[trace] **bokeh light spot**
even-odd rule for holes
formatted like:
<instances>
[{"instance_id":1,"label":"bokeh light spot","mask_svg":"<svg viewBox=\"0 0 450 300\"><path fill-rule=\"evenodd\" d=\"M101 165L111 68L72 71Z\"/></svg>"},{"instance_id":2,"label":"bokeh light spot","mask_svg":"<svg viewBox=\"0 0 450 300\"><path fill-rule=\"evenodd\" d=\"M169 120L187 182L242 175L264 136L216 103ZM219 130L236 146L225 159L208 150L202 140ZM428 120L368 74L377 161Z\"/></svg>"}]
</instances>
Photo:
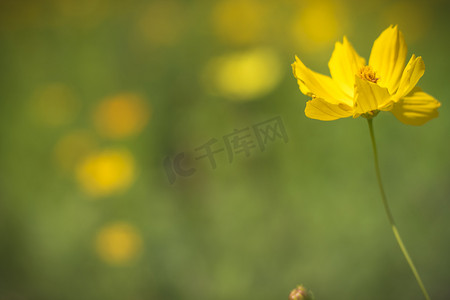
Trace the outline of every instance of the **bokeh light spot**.
<instances>
[{"instance_id":1,"label":"bokeh light spot","mask_svg":"<svg viewBox=\"0 0 450 300\"><path fill-rule=\"evenodd\" d=\"M166 0L162 1L154 1L146 7L137 22L137 33L142 40L154 46L157 45L172 45L180 40L183 29L186 24L184 21L185 15L179 2L171 0Z\"/></svg>"},{"instance_id":2,"label":"bokeh light spot","mask_svg":"<svg viewBox=\"0 0 450 300\"><path fill-rule=\"evenodd\" d=\"M50 126L56 127L68 124L73 121L80 111L81 105L80 101L76 97L70 87L64 84L58 83L54 83L42 87L36 90L31 100L31 107L32 113L40 123Z\"/></svg>"},{"instance_id":3,"label":"bokeh light spot","mask_svg":"<svg viewBox=\"0 0 450 300\"><path fill-rule=\"evenodd\" d=\"M382 26L386 26L386 24L397 24L409 41L415 41L421 38L426 34L430 27L432 20L430 9L430 7L421 3L412 1L402 1L393 4L384 11L381 24Z\"/></svg>"},{"instance_id":4,"label":"bokeh light spot","mask_svg":"<svg viewBox=\"0 0 450 300\"><path fill-rule=\"evenodd\" d=\"M252 100L262 96L273 90L280 81L282 77L282 69L280 60L278 56L273 50L265 48L258 48L250 51L230 54L211 60L205 70L205 80L207 85L212 85L213 90L223 96L233 100Z\"/></svg>"},{"instance_id":5,"label":"bokeh light spot","mask_svg":"<svg viewBox=\"0 0 450 300\"><path fill-rule=\"evenodd\" d=\"M8 1L4 0L0 2L0 32L13 32L18 29L33 27L38 28L42 25L43 21L43 17L44 7L37 1Z\"/></svg>"},{"instance_id":6,"label":"bokeh light spot","mask_svg":"<svg viewBox=\"0 0 450 300\"><path fill-rule=\"evenodd\" d=\"M105 137L116 139L125 138L137 134L144 128L148 121L150 116L150 110L148 105L142 97L136 94L130 93L123 93L102 101L94 112L94 122L99 134Z\"/></svg>"},{"instance_id":7,"label":"bokeh light spot","mask_svg":"<svg viewBox=\"0 0 450 300\"><path fill-rule=\"evenodd\" d=\"M94 137L90 132L82 130L78 130L69 133L65 135L59 140L55 146L54 151L55 159L57 164L62 170L67 172L73 170L74 168L80 160L93 151L96 147L96 141Z\"/></svg>"},{"instance_id":8,"label":"bokeh light spot","mask_svg":"<svg viewBox=\"0 0 450 300\"><path fill-rule=\"evenodd\" d=\"M215 34L224 41L234 44L243 44L255 42L261 39L264 32L266 21L265 23L266 10L265 6L260 1L244 0L226 0L224 1L219 1L214 8L212 15Z\"/></svg>"},{"instance_id":9,"label":"bokeh light spot","mask_svg":"<svg viewBox=\"0 0 450 300\"><path fill-rule=\"evenodd\" d=\"M78 181L83 190L89 195L96 197L110 195L124 190L130 186L134 179L135 175L135 163L133 157L129 151L125 150L105 150L102 152L89 155L77 166L76 174Z\"/></svg>"},{"instance_id":10,"label":"bokeh light spot","mask_svg":"<svg viewBox=\"0 0 450 300\"><path fill-rule=\"evenodd\" d=\"M293 39L302 45L304 50L309 51L313 51L332 43L340 37L343 27L345 17L343 15L342 8L338 8L334 3L323 1L315 1L308 3L305 7L301 7L295 15L293 23L291 27Z\"/></svg>"},{"instance_id":11,"label":"bokeh light spot","mask_svg":"<svg viewBox=\"0 0 450 300\"><path fill-rule=\"evenodd\" d=\"M101 228L97 234L95 241L95 246L97 253L101 259L108 263L117 265L118 264L125 264L136 258L142 247L142 239L136 228L130 224L125 222L117 222Z\"/></svg>"}]
</instances>

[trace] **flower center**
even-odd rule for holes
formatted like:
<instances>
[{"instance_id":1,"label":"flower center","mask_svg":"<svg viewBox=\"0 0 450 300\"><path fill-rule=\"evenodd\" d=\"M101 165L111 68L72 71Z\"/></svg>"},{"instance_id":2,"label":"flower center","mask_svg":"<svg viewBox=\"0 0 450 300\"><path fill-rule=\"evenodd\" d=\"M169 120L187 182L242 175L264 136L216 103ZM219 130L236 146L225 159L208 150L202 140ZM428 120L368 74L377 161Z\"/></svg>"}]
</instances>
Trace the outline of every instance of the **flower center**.
<instances>
[{"instance_id":1,"label":"flower center","mask_svg":"<svg viewBox=\"0 0 450 300\"><path fill-rule=\"evenodd\" d=\"M375 83L380 79L376 77L376 73L372 68L371 66L363 66L359 71L357 75L362 79Z\"/></svg>"},{"instance_id":2,"label":"flower center","mask_svg":"<svg viewBox=\"0 0 450 300\"><path fill-rule=\"evenodd\" d=\"M371 119L375 117L379 112L379 110L373 110L368 112L367 112L361 115L363 117L367 119Z\"/></svg>"}]
</instances>

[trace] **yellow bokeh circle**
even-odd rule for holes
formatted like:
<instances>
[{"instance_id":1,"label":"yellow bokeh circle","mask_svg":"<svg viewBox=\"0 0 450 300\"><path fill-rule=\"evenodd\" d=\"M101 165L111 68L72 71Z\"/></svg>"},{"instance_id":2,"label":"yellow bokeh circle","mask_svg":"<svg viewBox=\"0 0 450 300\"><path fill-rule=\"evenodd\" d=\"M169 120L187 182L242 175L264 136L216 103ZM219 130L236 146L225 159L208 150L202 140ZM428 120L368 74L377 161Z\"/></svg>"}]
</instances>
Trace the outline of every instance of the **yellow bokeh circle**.
<instances>
[{"instance_id":1,"label":"yellow bokeh circle","mask_svg":"<svg viewBox=\"0 0 450 300\"><path fill-rule=\"evenodd\" d=\"M107 138L118 139L124 138L135 135L142 131L149 119L150 115L150 110L148 105L144 98L137 94L131 93L122 93L110 98L105 99L99 104L94 113L94 123L99 134Z\"/></svg>"},{"instance_id":2,"label":"yellow bokeh circle","mask_svg":"<svg viewBox=\"0 0 450 300\"><path fill-rule=\"evenodd\" d=\"M276 52L268 48L258 48L247 51L232 53L213 59L207 64L204 74L204 81L208 88L221 96L234 100L242 100L244 101L253 100L263 96L275 88L279 83L282 77L282 68L280 60Z\"/></svg>"},{"instance_id":3,"label":"yellow bokeh circle","mask_svg":"<svg viewBox=\"0 0 450 300\"><path fill-rule=\"evenodd\" d=\"M183 8L179 1L169 0L159 0L150 2L146 8L145 7L136 22L136 32L140 40L154 46L169 46L175 44L179 41L186 26L186 14L183 13Z\"/></svg>"},{"instance_id":4,"label":"yellow bokeh circle","mask_svg":"<svg viewBox=\"0 0 450 300\"><path fill-rule=\"evenodd\" d=\"M346 20L344 8L331 1L323 0L310 2L300 7L295 14L291 26L291 31L292 37L296 44L299 44L304 51L313 52L323 47L331 45L342 35L343 29L346 25Z\"/></svg>"},{"instance_id":5,"label":"yellow bokeh circle","mask_svg":"<svg viewBox=\"0 0 450 300\"><path fill-rule=\"evenodd\" d=\"M212 13L212 18L213 28L216 36L222 40L234 44L243 44L252 43L261 40L265 33L265 27L267 23L266 17L267 15L267 9L260 1L252 0L223 0L217 2Z\"/></svg>"},{"instance_id":6,"label":"yellow bokeh circle","mask_svg":"<svg viewBox=\"0 0 450 300\"><path fill-rule=\"evenodd\" d=\"M39 123L49 126L56 127L69 124L75 119L79 112L81 107L81 103L69 86L61 83L53 83L41 87L36 90L31 100L31 104L30 106L31 112Z\"/></svg>"},{"instance_id":7,"label":"yellow bokeh circle","mask_svg":"<svg viewBox=\"0 0 450 300\"><path fill-rule=\"evenodd\" d=\"M54 157L57 164L63 171L72 171L77 164L86 156L93 151L96 147L97 142L94 137L89 131L81 130L77 130L68 133L59 139L54 149Z\"/></svg>"},{"instance_id":8,"label":"yellow bokeh circle","mask_svg":"<svg viewBox=\"0 0 450 300\"><path fill-rule=\"evenodd\" d=\"M129 223L123 222L116 222L100 229L95 239L95 248L97 253L102 260L108 263L116 265L128 263L137 257L142 248L142 239L137 229Z\"/></svg>"},{"instance_id":9,"label":"yellow bokeh circle","mask_svg":"<svg viewBox=\"0 0 450 300\"><path fill-rule=\"evenodd\" d=\"M81 161L76 170L76 177L81 187L88 195L96 197L110 195L127 189L132 183L135 177L135 164L134 159L129 151L125 150L110 149L98 153L94 153L87 156Z\"/></svg>"}]
</instances>

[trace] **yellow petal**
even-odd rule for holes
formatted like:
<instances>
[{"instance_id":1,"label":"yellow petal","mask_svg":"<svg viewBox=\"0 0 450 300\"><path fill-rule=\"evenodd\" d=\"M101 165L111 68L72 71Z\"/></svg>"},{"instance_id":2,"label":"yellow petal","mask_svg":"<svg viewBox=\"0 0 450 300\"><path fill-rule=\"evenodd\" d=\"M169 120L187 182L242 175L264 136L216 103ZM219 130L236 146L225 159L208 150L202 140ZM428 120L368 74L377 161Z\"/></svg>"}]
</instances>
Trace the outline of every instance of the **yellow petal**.
<instances>
[{"instance_id":1,"label":"yellow petal","mask_svg":"<svg viewBox=\"0 0 450 300\"><path fill-rule=\"evenodd\" d=\"M401 74L403 70L407 52L407 47L402 33L398 30L397 26L391 26L384 31L381 34L374 43L370 54L369 65L373 67L379 78L378 84L384 87L387 87L390 93L394 94L398 87Z\"/></svg>"},{"instance_id":2,"label":"yellow petal","mask_svg":"<svg viewBox=\"0 0 450 300\"><path fill-rule=\"evenodd\" d=\"M438 117L439 114L437 110L440 106L440 102L430 95L424 92L418 87L417 87L412 90L410 94L402 98L398 102L394 104L393 108L391 111L395 116L398 120L405 124L410 125L414 125L418 126L423 124L432 119Z\"/></svg>"},{"instance_id":3,"label":"yellow petal","mask_svg":"<svg viewBox=\"0 0 450 300\"><path fill-rule=\"evenodd\" d=\"M359 56L345 36L344 35L343 43L336 42L334 51L328 64L332 78L336 81L340 88L348 95L352 96L354 91L354 77L365 64L365 59Z\"/></svg>"},{"instance_id":4,"label":"yellow petal","mask_svg":"<svg viewBox=\"0 0 450 300\"><path fill-rule=\"evenodd\" d=\"M331 77L320 74L311 70L304 65L298 57L296 57L296 61L292 65L294 75L298 82L301 92L311 97L316 97L324 99L328 102L336 104L345 103L351 106L353 105L352 98L344 93L336 84Z\"/></svg>"},{"instance_id":5,"label":"yellow petal","mask_svg":"<svg viewBox=\"0 0 450 300\"><path fill-rule=\"evenodd\" d=\"M305 114L308 118L320 120L325 121L329 121L347 117L351 116L353 113L351 107L343 103L335 104L330 103L320 98L315 98L307 102L305 110Z\"/></svg>"},{"instance_id":6,"label":"yellow petal","mask_svg":"<svg viewBox=\"0 0 450 300\"><path fill-rule=\"evenodd\" d=\"M376 110L381 109L388 105L391 101L390 99L390 95L387 89L380 86L376 84L362 79L355 75L355 102L354 109L356 114L361 114Z\"/></svg>"},{"instance_id":7,"label":"yellow petal","mask_svg":"<svg viewBox=\"0 0 450 300\"><path fill-rule=\"evenodd\" d=\"M413 54L406 67L403 72L398 89L394 98L396 100L397 100L404 96L408 95L411 91L416 85L419 80L423 75L425 70L425 66L423 61L421 57L416 57Z\"/></svg>"}]
</instances>

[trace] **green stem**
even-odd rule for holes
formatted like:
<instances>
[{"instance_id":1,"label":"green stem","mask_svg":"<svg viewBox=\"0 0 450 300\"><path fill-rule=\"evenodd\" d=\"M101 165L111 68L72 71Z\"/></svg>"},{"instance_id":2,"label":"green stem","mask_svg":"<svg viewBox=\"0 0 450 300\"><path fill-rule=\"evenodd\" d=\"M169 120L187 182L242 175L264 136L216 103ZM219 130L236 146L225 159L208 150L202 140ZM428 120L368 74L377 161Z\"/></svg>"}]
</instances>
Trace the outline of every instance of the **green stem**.
<instances>
[{"instance_id":1,"label":"green stem","mask_svg":"<svg viewBox=\"0 0 450 300\"><path fill-rule=\"evenodd\" d=\"M410 267L424 295L426 300L430 300L429 296L414 264L408 253L407 249L404 245L399 233L390 209L388 204L384 189L382 183L379 166L377 150L372 121L372 118L367 118L368 122L372 144L373 149L375 166L376 174L381 194L384 207L395 237L400 247L402 252Z\"/></svg>"}]
</instances>

